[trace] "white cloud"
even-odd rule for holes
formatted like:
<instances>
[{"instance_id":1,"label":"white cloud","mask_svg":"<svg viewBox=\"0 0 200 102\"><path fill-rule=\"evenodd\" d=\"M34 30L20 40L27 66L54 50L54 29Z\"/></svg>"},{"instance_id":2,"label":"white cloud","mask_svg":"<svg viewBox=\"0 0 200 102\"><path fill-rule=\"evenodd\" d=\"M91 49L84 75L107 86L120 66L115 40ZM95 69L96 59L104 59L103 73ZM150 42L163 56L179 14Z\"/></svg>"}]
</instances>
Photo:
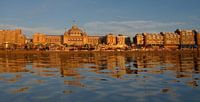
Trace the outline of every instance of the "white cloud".
<instances>
[{"instance_id":1,"label":"white cloud","mask_svg":"<svg viewBox=\"0 0 200 102\"><path fill-rule=\"evenodd\" d=\"M198 22L200 21L200 16L189 16L188 18L191 20Z\"/></svg>"},{"instance_id":2,"label":"white cloud","mask_svg":"<svg viewBox=\"0 0 200 102\"><path fill-rule=\"evenodd\" d=\"M94 33L92 34L99 33L104 34L112 32L113 33L117 33L117 34L121 33L123 34L132 35L138 32L159 32L163 30L170 30L171 27L173 30L173 31L177 28L182 25L184 25L184 23L174 22L162 22L148 21L144 21L140 20L142 21L119 21L121 22L116 21L102 22L98 21L86 23L84 26L87 30L90 33Z\"/></svg>"}]
</instances>

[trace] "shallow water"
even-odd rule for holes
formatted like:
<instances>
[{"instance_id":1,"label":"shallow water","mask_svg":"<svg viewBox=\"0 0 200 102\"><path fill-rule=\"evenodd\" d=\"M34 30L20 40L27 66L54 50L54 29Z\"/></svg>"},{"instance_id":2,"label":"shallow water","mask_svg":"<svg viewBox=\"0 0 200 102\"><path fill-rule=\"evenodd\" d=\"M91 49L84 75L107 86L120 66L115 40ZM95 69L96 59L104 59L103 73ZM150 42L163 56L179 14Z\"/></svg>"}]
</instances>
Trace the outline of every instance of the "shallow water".
<instances>
[{"instance_id":1,"label":"shallow water","mask_svg":"<svg viewBox=\"0 0 200 102\"><path fill-rule=\"evenodd\" d=\"M12 101L19 102L36 102L40 101L57 102L77 102L84 101L89 102L93 101L114 102L137 101L152 102L163 102L174 101L178 102L199 101L200 97L200 86L199 88L200 80L200 57L199 53L123 53L111 53L113 52L105 53L88 53L51 53L29 54L0 54L0 94L1 102L8 102Z\"/></svg>"}]
</instances>

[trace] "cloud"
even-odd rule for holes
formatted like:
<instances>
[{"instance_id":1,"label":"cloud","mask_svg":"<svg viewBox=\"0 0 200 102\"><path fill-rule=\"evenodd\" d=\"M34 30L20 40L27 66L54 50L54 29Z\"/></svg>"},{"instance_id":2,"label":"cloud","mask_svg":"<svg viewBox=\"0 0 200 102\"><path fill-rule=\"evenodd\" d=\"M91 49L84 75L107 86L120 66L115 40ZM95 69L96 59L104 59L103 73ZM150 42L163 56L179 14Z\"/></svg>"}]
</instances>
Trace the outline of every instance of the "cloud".
<instances>
[{"instance_id":1,"label":"cloud","mask_svg":"<svg viewBox=\"0 0 200 102\"><path fill-rule=\"evenodd\" d=\"M188 18L194 21L198 21L199 23L200 19L200 16L189 16Z\"/></svg>"},{"instance_id":2,"label":"cloud","mask_svg":"<svg viewBox=\"0 0 200 102\"><path fill-rule=\"evenodd\" d=\"M94 34L96 33L100 33L104 34L111 33L109 32L120 34L118 33L130 35L139 32L159 32L163 30L170 30L170 28L174 28L172 29L174 30L180 26L185 24L184 23L176 22L164 22L148 21L144 21L140 20L142 21L114 21L104 22L98 21L86 23L84 26L89 32Z\"/></svg>"}]
</instances>

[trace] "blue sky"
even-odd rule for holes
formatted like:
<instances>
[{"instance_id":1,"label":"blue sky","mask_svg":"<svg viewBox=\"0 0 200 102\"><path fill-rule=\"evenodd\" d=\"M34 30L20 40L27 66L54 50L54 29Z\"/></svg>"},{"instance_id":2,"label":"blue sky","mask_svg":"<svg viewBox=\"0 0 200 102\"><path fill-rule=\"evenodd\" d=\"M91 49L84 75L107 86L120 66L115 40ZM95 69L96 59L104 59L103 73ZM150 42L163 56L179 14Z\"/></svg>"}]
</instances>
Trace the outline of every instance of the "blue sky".
<instances>
[{"instance_id":1,"label":"blue sky","mask_svg":"<svg viewBox=\"0 0 200 102\"><path fill-rule=\"evenodd\" d=\"M0 29L7 29L22 28L22 29L26 35L31 35L35 32L40 32L50 34L63 34L65 26L68 30L73 24L74 19L76 24L87 31L89 35L104 35L111 32L119 34L123 34L132 36L133 35L140 32L158 32L165 31L163 32L173 31L178 28L183 29L195 29L200 30L200 0L0 0Z\"/></svg>"}]
</instances>

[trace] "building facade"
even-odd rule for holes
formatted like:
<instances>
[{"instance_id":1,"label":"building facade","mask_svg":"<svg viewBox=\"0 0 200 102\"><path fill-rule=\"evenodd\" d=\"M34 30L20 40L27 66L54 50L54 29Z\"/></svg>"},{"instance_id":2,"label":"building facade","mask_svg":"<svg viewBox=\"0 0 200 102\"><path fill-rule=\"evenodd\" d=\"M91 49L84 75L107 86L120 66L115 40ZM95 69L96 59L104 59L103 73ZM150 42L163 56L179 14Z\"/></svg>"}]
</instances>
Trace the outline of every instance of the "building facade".
<instances>
[{"instance_id":1,"label":"building facade","mask_svg":"<svg viewBox=\"0 0 200 102\"><path fill-rule=\"evenodd\" d=\"M200 32L197 32L196 37L196 43L200 48Z\"/></svg>"},{"instance_id":2,"label":"building facade","mask_svg":"<svg viewBox=\"0 0 200 102\"><path fill-rule=\"evenodd\" d=\"M63 40L63 36L61 35L48 35L41 33L37 33L33 34L33 44L37 45L40 44L44 44L42 45L47 44L58 44L58 45L62 44Z\"/></svg>"},{"instance_id":3,"label":"building facade","mask_svg":"<svg viewBox=\"0 0 200 102\"><path fill-rule=\"evenodd\" d=\"M109 33L111 34L106 35L106 44L109 45L114 45L121 46L126 45L126 40L125 42L126 37L124 35L120 34L116 36L116 35Z\"/></svg>"},{"instance_id":4,"label":"building facade","mask_svg":"<svg viewBox=\"0 0 200 102\"><path fill-rule=\"evenodd\" d=\"M33 44L37 45L38 44L46 44L46 34L40 33L37 33L33 34Z\"/></svg>"},{"instance_id":5,"label":"building facade","mask_svg":"<svg viewBox=\"0 0 200 102\"><path fill-rule=\"evenodd\" d=\"M11 47L12 45L12 48L16 48L16 46L23 46L25 44L26 38L22 33L22 30L20 29L16 29L14 30L0 30L0 45L5 48L8 48L10 46Z\"/></svg>"},{"instance_id":6,"label":"building facade","mask_svg":"<svg viewBox=\"0 0 200 102\"><path fill-rule=\"evenodd\" d=\"M121 34L120 34L116 37L117 39L117 43L116 41L117 45L125 45L125 36Z\"/></svg>"},{"instance_id":7,"label":"building facade","mask_svg":"<svg viewBox=\"0 0 200 102\"><path fill-rule=\"evenodd\" d=\"M86 32L84 32L79 28L75 25L74 26L64 33L64 35L49 35L41 33L37 33L33 34L33 42L35 45L40 44L56 44L60 45L63 44L68 46L69 44L69 46L73 45L74 46L82 46L87 44L90 45L97 45L102 43L102 37L100 36L88 36Z\"/></svg>"},{"instance_id":8,"label":"building facade","mask_svg":"<svg viewBox=\"0 0 200 102\"><path fill-rule=\"evenodd\" d=\"M134 41L137 46L141 46L144 45L144 35L142 34L136 34L134 40Z\"/></svg>"},{"instance_id":9,"label":"building facade","mask_svg":"<svg viewBox=\"0 0 200 102\"><path fill-rule=\"evenodd\" d=\"M116 45L117 44L116 41L116 35L109 33L111 34L106 35L106 44L109 45Z\"/></svg>"},{"instance_id":10,"label":"building facade","mask_svg":"<svg viewBox=\"0 0 200 102\"><path fill-rule=\"evenodd\" d=\"M145 46L162 46L163 44L163 36L160 34L159 34L151 33L153 34L149 33L143 33L144 37L144 42Z\"/></svg>"},{"instance_id":11,"label":"building facade","mask_svg":"<svg viewBox=\"0 0 200 102\"><path fill-rule=\"evenodd\" d=\"M64 33L64 40L63 44L72 45L77 45L78 46L87 44L87 40L88 42L87 37L87 36L86 32L84 32L75 25L73 25L71 29L70 29Z\"/></svg>"},{"instance_id":12,"label":"building facade","mask_svg":"<svg viewBox=\"0 0 200 102\"><path fill-rule=\"evenodd\" d=\"M46 43L49 44L54 44L61 45L63 42L63 36L61 35L46 35Z\"/></svg>"},{"instance_id":13,"label":"building facade","mask_svg":"<svg viewBox=\"0 0 200 102\"><path fill-rule=\"evenodd\" d=\"M96 45L101 44L101 37L99 36L88 36L87 39L88 39L87 44L92 45Z\"/></svg>"},{"instance_id":14,"label":"building facade","mask_svg":"<svg viewBox=\"0 0 200 102\"><path fill-rule=\"evenodd\" d=\"M181 46L185 46L186 44L186 46L190 45L194 45L195 43L195 34L193 30L176 30L175 32L179 34L180 36L180 44Z\"/></svg>"},{"instance_id":15,"label":"building facade","mask_svg":"<svg viewBox=\"0 0 200 102\"><path fill-rule=\"evenodd\" d=\"M170 32L161 32L161 33L163 36L164 43L163 43L165 48L178 48L180 41L180 35L176 33Z\"/></svg>"}]
</instances>

